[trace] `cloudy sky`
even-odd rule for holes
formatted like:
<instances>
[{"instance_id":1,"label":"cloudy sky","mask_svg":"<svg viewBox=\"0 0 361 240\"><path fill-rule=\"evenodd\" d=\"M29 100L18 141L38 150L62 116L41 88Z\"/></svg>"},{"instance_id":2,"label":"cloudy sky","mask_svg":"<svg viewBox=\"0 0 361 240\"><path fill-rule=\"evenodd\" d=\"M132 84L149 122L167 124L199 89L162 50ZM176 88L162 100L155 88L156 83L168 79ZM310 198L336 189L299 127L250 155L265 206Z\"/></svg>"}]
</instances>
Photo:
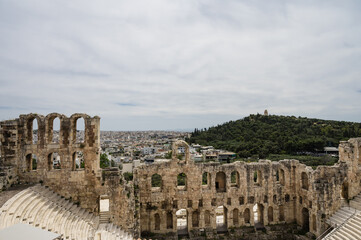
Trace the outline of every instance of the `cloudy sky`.
<instances>
[{"instance_id":1,"label":"cloudy sky","mask_svg":"<svg viewBox=\"0 0 361 240\"><path fill-rule=\"evenodd\" d=\"M178 0L81 1L43 0L0 0L0 120L15 118L20 114L34 112L45 115L52 112L60 112L69 116L76 111L101 116L101 129L108 130L191 129L211 126L227 121L242 118L252 113L263 113L265 108L272 114L301 116L361 122L361 2L344 0L334 1L301 1Z\"/></svg>"}]
</instances>

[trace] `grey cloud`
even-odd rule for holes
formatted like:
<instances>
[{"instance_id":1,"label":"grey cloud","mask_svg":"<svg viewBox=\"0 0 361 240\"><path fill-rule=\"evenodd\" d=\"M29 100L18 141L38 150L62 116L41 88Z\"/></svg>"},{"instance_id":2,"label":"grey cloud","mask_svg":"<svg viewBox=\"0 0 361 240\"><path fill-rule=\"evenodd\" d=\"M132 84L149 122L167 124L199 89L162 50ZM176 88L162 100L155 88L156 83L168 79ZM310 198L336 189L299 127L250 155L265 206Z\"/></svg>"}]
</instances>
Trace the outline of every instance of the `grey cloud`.
<instances>
[{"instance_id":1,"label":"grey cloud","mask_svg":"<svg viewBox=\"0 0 361 240\"><path fill-rule=\"evenodd\" d=\"M361 60L361 4L357 1L328 1L327 3L310 1L255 1L249 2L212 0L208 1L172 1L154 0L150 5L148 1L113 1L101 3L82 1L71 2L26 0L21 2L0 0L0 54L0 100L5 108L0 108L0 118L15 117L24 111L47 113L57 111L69 115L76 111L102 116L102 125L108 129L185 128L203 127L232 119L237 119L252 113L261 112L267 107L272 114L280 114L350 120L360 119L361 111L357 104L360 100L361 84L359 80ZM16 109L19 105L26 109Z\"/></svg>"}]
</instances>

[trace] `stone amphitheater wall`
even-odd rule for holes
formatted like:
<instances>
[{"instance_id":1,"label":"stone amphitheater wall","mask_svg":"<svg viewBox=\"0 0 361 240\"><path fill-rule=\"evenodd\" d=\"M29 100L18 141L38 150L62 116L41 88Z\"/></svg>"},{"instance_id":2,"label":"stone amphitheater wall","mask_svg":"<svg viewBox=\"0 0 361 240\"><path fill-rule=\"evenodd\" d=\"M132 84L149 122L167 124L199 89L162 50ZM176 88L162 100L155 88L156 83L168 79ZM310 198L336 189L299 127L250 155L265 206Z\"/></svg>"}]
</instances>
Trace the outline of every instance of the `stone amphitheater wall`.
<instances>
[{"instance_id":1,"label":"stone amphitheater wall","mask_svg":"<svg viewBox=\"0 0 361 240\"><path fill-rule=\"evenodd\" d=\"M224 206L223 216L227 228L247 226L255 226L253 207L257 204L258 221L265 225L295 222L309 230L316 235L322 234L326 227L325 220L340 207L343 203L360 192L360 176L358 166L361 139L351 139L347 142L340 142L340 161L333 166L319 166L315 170L295 160L283 160L276 162L261 160L256 163L235 162L230 164L210 163L195 163L189 159L179 160L174 156L170 162L138 167L135 172L136 183L139 187L140 225L141 232L151 232L160 234L177 233L177 219L176 212L181 209L186 209L187 231L217 230L216 218L217 214L217 207ZM160 174L161 180L160 187L152 186L152 177ZM177 176L184 173L186 177L186 186L179 186ZM202 182L203 173L207 175L207 183ZM173 146L182 145L188 146L185 142L178 142Z\"/></svg>"}]
</instances>

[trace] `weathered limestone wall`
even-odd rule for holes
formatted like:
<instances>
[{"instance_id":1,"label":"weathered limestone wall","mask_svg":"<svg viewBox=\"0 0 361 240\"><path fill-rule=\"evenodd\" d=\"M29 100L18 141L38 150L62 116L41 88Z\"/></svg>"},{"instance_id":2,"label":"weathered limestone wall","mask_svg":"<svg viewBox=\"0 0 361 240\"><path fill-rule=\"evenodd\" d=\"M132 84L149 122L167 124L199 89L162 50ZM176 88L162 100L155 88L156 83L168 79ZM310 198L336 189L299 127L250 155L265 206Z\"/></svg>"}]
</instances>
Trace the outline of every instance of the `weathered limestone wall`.
<instances>
[{"instance_id":1,"label":"weathered limestone wall","mask_svg":"<svg viewBox=\"0 0 361 240\"><path fill-rule=\"evenodd\" d=\"M136 169L135 178L139 187L140 211L140 227L142 232L167 233L177 233L177 221L176 212L181 209L185 209L187 213L187 231L206 229L216 230L216 208L223 205L227 228L255 225L253 207L257 204L259 221L265 225L296 222L318 236L326 227L324 220L333 213L348 199L353 197L360 192L360 181L358 171L358 165L361 139L353 139L340 144L340 161L332 167L320 166L315 170L295 160L282 160L278 162L272 162L268 160L262 160L256 163L237 162L230 164L208 163L196 164L186 155L186 160L180 161L174 156L171 161L164 163L157 163L150 166L142 166ZM161 187L151 187L152 177L156 174L160 174L162 181ZM177 176L183 172L186 176L186 186L177 186ZM202 185L202 177L203 173L208 173L208 180L206 185ZM176 146L183 145L188 149L188 145L184 142L179 142L174 145L173 152L176 152ZM236 179L232 184L231 172L235 172ZM257 179L254 178L257 172Z\"/></svg>"}]
</instances>

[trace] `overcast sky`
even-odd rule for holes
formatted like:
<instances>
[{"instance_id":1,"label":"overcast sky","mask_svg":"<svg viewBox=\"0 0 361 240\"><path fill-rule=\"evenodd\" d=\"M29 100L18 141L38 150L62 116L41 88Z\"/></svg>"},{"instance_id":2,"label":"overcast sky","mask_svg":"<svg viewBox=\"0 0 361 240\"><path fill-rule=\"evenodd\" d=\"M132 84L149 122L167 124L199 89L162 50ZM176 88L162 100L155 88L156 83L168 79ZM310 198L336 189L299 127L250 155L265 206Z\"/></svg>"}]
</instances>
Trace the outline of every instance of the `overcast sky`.
<instances>
[{"instance_id":1,"label":"overcast sky","mask_svg":"<svg viewBox=\"0 0 361 240\"><path fill-rule=\"evenodd\" d=\"M115 1L10 0L0 0L0 120L15 118L20 114L34 112L45 115L52 112L59 112L69 116L76 111L101 116L101 130L111 130L191 129L210 126L244 117L268 109L270 114L289 115L361 122L361 1L329 1L279 1L175 0Z\"/></svg>"}]
</instances>

